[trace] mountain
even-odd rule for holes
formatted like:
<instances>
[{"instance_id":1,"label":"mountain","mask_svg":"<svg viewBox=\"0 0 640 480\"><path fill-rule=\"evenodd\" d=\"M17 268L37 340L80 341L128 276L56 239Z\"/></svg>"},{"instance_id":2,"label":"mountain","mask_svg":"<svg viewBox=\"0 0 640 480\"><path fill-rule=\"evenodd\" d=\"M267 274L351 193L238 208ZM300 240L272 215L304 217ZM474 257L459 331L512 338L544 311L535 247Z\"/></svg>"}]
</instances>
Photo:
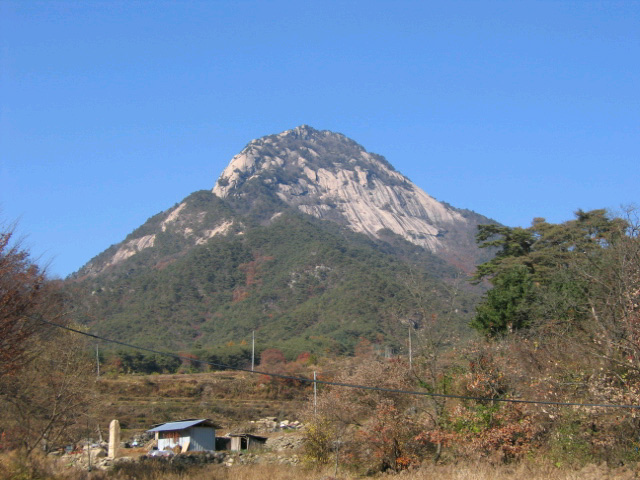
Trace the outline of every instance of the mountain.
<instances>
[{"instance_id":1,"label":"mountain","mask_svg":"<svg viewBox=\"0 0 640 480\"><path fill-rule=\"evenodd\" d=\"M379 239L390 232L426 249L469 270L473 268L477 254L475 235L478 219L466 216L460 211L436 200L406 178L381 156L369 153L361 146L343 135L327 131L319 131L305 125L294 129L252 141L234 158L220 176L213 190L216 196L247 204L255 193L254 185L269 186L278 198L288 205L317 218L329 220L348 226L352 230Z\"/></svg>"},{"instance_id":2,"label":"mountain","mask_svg":"<svg viewBox=\"0 0 640 480\"><path fill-rule=\"evenodd\" d=\"M418 326L423 319L426 297L431 314L464 324L478 295L468 286L461 287L452 309L451 280L472 271L475 264L486 259L486 252L478 250L474 241L477 225L493 221L471 211L457 209L434 199L391 166L382 156L371 153L343 135L304 126L251 141L229 164L210 191L197 191L166 211L156 214L122 241L96 256L66 282L84 299L83 321L98 333L169 348L191 349L195 346L207 349L243 341L254 330L259 331L261 340L290 351L321 349L349 353L361 339L397 347L401 344L398 332L400 316ZM427 296L411 290L418 283Z\"/></svg>"}]
</instances>

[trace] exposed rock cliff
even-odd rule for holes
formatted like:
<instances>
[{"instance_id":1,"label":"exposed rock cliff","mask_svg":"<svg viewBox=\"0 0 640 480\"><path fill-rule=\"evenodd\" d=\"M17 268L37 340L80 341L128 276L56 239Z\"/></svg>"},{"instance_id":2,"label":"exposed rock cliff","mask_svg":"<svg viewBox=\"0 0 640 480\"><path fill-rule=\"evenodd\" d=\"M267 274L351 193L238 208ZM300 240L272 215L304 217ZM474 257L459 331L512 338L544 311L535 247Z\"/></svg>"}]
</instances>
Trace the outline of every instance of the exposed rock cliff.
<instances>
[{"instance_id":1,"label":"exposed rock cliff","mask_svg":"<svg viewBox=\"0 0 640 480\"><path fill-rule=\"evenodd\" d=\"M466 217L457 210L439 202L398 172L381 156L367 152L364 148L343 135L327 131L319 131L304 125L277 135L268 136L250 142L230 163L220 176L213 190L214 194L221 198L246 195L246 185L257 182L270 186L281 200L305 213L321 218L341 222L353 230L378 238L384 233L392 232L415 244L446 257L461 257L460 252L475 248L473 237L477 223Z\"/></svg>"}]
</instances>

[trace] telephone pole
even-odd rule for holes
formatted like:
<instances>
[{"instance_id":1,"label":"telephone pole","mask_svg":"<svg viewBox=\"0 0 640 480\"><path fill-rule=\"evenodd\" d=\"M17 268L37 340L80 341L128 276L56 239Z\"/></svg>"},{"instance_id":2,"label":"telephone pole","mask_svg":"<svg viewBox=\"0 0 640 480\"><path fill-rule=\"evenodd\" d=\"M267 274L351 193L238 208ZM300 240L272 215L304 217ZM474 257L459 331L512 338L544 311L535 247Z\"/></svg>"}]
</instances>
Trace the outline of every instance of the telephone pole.
<instances>
[{"instance_id":1,"label":"telephone pole","mask_svg":"<svg viewBox=\"0 0 640 480\"><path fill-rule=\"evenodd\" d=\"M313 374L314 384L313 382L314 400L314 416L317 416L317 384L316 382L317 378L316 371L314 371Z\"/></svg>"},{"instance_id":2,"label":"telephone pole","mask_svg":"<svg viewBox=\"0 0 640 480\"><path fill-rule=\"evenodd\" d=\"M255 331L256 330L252 331L252 352L251 369L252 373L254 371L255 359Z\"/></svg>"},{"instance_id":3,"label":"telephone pole","mask_svg":"<svg viewBox=\"0 0 640 480\"><path fill-rule=\"evenodd\" d=\"M100 368L99 349L99 344L96 344L96 355L97 373L97 378L101 377L100 376Z\"/></svg>"},{"instance_id":4,"label":"telephone pole","mask_svg":"<svg viewBox=\"0 0 640 480\"><path fill-rule=\"evenodd\" d=\"M409 322L408 330L409 336L408 335L409 349L409 365L411 371L412 369L412 346L411 327L411 322Z\"/></svg>"}]
</instances>

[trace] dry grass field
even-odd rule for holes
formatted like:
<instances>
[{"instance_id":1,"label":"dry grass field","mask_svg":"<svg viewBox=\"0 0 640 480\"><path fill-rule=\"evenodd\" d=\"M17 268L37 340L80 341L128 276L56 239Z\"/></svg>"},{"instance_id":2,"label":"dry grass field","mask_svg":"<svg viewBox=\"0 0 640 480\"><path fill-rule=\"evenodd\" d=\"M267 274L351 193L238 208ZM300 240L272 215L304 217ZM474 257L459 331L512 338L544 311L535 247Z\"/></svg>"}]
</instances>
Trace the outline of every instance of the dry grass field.
<instances>
[{"instance_id":1,"label":"dry grass field","mask_svg":"<svg viewBox=\"0 0 640 480\"><path fill-rule=\"evenodd\" d=\"M104 430L112 419L118 419L123 430L123 441L128 436L145 430L154 424L184 418L210 418L218 422L225 428L231 428L247 422L269 416L292 420L297 418L310 393L309 388L279 389L259 377L240 372L224 372L154 375L123 375L101 378L98 384L99 395L94 414L96 420Z\"/></svg>"},{"instance_id":2,"label":"dry grass field","mask_svg":"<svg viewBox=\"0 0 640 480\"><path fill-rule=\"evenodd\" d=\"M361 477L342 471L335 472L333 468L319 471L298 467L279 465L245 465L230 467L215 465L176 472L161 467L153 468L142 468L134 466L117 471L105 472L89 472L65 467L37 457L26 461L13 454L0 455L0 480L134 480L339 480L354 480ZM624 467L612 468L602 465L589 465L577 470L559 469L547 464L534 461L528 461L513 465L494 466L482 463L476 464L439 465L425 464L420 468L395 474L380 474L372 478L390 478L424 480L613 480L630 480L640 478L639 472Z\"/></svg>"}]
</instances>

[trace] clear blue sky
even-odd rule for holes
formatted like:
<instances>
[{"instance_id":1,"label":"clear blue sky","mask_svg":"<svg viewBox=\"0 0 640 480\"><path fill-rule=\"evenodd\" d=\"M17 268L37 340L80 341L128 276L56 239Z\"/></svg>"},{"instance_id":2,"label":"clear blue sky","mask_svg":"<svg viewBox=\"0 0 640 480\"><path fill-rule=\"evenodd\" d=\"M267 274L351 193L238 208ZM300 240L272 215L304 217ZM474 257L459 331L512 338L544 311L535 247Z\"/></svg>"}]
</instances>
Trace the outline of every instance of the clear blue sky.
<instances>
[{"instance_id":1,"label":"clear blue sky","mask_svg":"<svg viewBox=\"0 0 640 480\"><path fill-rule=\"evenodd\" d=\"M305 124L346 134L371 151L382 154L399 170L432 195L457 207L469 208L511 226L528 226L534 216L558 222L570 219L575 209L613 208L640 202L640 3L636 1L591 2L472 1L232 1L0 1L0 209L4 221L19 220L19 232L27 236L26 244L57 276L66 276L154 215L199 189L210 189L228 161L252 139Z\"/></svg>"}]
</instances>

